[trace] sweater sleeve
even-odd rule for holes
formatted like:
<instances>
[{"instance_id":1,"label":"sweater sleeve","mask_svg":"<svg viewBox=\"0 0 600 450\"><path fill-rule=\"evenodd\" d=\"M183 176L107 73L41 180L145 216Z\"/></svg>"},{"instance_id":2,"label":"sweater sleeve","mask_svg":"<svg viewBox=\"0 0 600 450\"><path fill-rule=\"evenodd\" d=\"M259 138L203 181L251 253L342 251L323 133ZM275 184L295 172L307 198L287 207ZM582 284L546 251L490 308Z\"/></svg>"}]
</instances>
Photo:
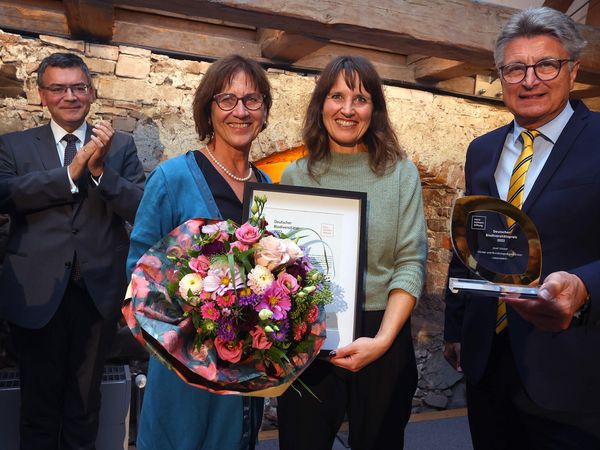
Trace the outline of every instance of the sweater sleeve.
<instances>
[{"instance_id":1,"label":"sweater sleeve","mask_svg":"<svg viewBox=\"0 0 600 450\"><path fill-rule=\"evenodd\" d=\"M400 205L397 223L397 233L395 249L394 269L388 289L388 295L391 290L399 288L404 290L418 299L422 292L425 279L427 251L427 237L420 180L416 167L409 161L405 161L400 169Z\"/></svg>"}]
</instances>

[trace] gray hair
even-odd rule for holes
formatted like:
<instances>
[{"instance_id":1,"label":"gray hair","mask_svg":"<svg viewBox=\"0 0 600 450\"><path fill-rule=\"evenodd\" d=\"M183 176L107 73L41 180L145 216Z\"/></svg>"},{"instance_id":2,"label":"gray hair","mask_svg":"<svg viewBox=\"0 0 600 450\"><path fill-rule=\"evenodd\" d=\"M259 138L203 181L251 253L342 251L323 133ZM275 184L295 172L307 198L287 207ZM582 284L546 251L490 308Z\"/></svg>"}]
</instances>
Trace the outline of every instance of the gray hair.
<instances>
[{"instance_id":1,"label":"gray hair","mask_svg":"<svg viewBox=\"0 0 600 450\"><path fill-rule=\"evenodd\" d=\"M521 37L533 37L541 35L548 35L554 37L559 40L569 55L569 58L575 60L579 59L580 54L587 43L580 34L574 21L564 13L548 7L537 7L524 10L512 16L504 27L497 39L494 54L495 63L498 68L503 64L505 46L513 39Z\"/></svg>"},{"instance_id":2,"label":"gray hair","mask_svg":"<svg viewBox=\"0 0 600 450\"><path fill-rule=\"evenodd\" d=\"M42 60L37 71L37 82L38 86L42 87L42 77L48 67L69 68L79 68L85 75L90 86L92 85L92 78L88 67L82 59L78 55L71 53L62 53L58 52L49 55Z\"/></svg>"}]
</instances>

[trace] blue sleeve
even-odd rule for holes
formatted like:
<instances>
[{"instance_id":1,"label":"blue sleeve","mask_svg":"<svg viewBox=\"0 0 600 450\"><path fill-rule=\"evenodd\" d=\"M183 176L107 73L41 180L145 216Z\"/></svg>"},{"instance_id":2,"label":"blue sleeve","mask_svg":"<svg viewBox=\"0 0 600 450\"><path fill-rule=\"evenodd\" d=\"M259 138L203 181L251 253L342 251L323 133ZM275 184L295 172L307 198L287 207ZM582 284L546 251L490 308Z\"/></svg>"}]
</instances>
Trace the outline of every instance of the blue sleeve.
<instances>
[{"instance_id":1,"label":"blue sleeve","mask_svg":"<svg viewBox=\"0 0 600 450\"><path fill-rule=\"evenodd\" d=\"M127 260L127 277L130 278L134 267L141 256L153 245L178 225L176 216L175 205L169 190L169 186L164 172L159 166L150 175L146 183L145 189L136 215L132 232L129 252Z\"/></svg>"}]
</instances>

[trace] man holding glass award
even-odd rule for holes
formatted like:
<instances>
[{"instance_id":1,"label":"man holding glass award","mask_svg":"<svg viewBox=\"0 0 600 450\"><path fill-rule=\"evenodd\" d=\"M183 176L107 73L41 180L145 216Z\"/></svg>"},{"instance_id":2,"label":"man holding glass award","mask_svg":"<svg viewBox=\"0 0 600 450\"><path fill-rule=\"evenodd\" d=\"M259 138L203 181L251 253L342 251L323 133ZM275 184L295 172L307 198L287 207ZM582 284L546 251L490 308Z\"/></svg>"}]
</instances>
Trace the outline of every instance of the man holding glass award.
<instances>
[{"instance_id":1,"label":"man holding glass award","mask_svg":"<svg viewBox=\"0 0 600 450\"><path fill-rule=\"evenodd\" d=\"M457 201L453 215L453 243L456 251L450 267L450 288L446 296L445 341L444 356L453 366L466 373L470 428L475 449L600 449L600 304L600 254L600 114L590 112L581 101L568 101L580 65L579 57L585 43L571 18L555 10L543 7L526 10L511 17L496 42L495 61L501 78L505 105L513 113L515 121L474 140L468 148L465 167L466 197Z\"/></svg>"}]
</instances>

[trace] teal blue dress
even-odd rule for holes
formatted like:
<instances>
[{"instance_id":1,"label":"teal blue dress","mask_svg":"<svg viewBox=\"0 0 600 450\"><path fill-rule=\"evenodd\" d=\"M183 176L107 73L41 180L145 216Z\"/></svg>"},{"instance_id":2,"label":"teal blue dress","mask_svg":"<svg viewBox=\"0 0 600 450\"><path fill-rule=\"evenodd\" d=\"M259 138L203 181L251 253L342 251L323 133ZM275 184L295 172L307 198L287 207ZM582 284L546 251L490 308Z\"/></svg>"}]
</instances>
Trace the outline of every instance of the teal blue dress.
<instances>
[{"instance_id":1,"label":"teal blue dress","mask_svg":"<svg viewBox=\"0 0 600 450\"><path fill-rule=\"evenodd\" d=\"M151 356L149 364L147 384L145 388L143 404L138 426L137 450L244 450L254 448L262 417L263 399L230 395L217 395L188 385ZM204 175L194 152L189 152L183 155L164 162L153 171L148 178L145 189L135 220L127 264L129 277L136 262L146 250L173 229L187 220L195 217L214 218L224 218L213 195L214 190L229 188L224 179L217 183L207 181L219 176L217 172ZM256 169L259 181L270 182L267 175ZM207 172L215 169L209 164Z\"/></svg>"}]
</instances>

